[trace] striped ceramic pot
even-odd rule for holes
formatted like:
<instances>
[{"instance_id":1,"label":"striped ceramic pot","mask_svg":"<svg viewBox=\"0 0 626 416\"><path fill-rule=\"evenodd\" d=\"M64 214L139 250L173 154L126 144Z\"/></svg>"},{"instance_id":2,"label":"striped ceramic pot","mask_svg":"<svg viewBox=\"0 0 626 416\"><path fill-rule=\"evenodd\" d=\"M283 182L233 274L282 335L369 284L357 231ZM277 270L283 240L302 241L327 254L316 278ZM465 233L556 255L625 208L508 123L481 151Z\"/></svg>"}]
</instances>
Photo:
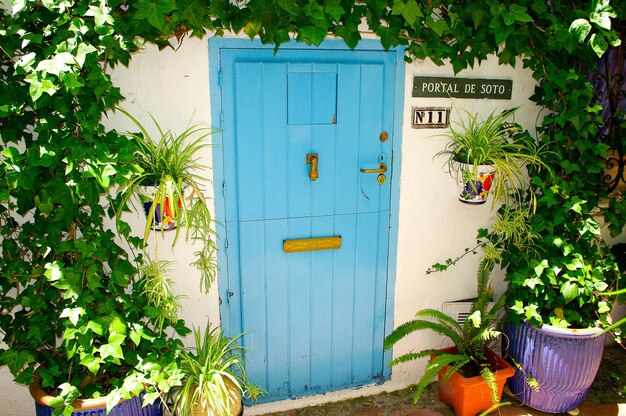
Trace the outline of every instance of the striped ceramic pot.
<instances>
[{"instance_id":1,"label":"striped ceramic pot","mask_svg":"<svg viewBox=\"0 0 626 416\"><path fill-rule=\"evenodd\" d=\"M526 406L549 413L561 413L575 409L586 396L597 373L602 357L605 338L603 331L597 328L581 329L564 329L545 325L541 328L536 328L523 322L518 326L508 322L503 329L509 344L504 355L510 362L519 364L516 374L508 380L509 389ZM532 377L538 384L537 390L530 387L526 381Z\"/></svg>"},{"instance_id":2,"label":"striped ceramic pot","mask_svg":"<svg viewBox=\"0 0 626 416\"><path fill-rule=\"evenodd\" d=\"M106 412L106 397L82 400L76 400L72 405L75 410L70 414L73 416L162 416L163 412L160 400L150 405L143 406L142 395L131 399L122 401L112 408L108 415ZM52 416L54 410L50 405L54 397L49 395L42 390L39 385L38 380L29 386L29 390L35 401L36 416Z\"/></svg>"}]
</instances>

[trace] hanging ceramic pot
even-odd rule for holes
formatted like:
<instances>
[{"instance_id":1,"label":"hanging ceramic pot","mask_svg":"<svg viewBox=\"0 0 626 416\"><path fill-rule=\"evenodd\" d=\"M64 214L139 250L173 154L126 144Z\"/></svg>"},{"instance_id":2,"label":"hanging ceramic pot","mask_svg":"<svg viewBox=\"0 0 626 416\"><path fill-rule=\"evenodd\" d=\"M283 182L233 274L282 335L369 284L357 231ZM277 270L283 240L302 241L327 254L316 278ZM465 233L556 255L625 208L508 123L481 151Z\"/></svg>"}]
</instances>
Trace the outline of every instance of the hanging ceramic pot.
<instances>
[{"instance_id":1,"label":"hanging ceramic pot","mask_svg":"<svg viewBox=\"0 0 626 416\"><path fill-rule=\"evenodd\" d=\"M486 201L495 178L495 168L491 165L482 165L474 166L470 164L464 164L460 163L457 172L457 182L459 193L458 199L462 202L472 204L484 204Z\"/></svg>"},{"instance_id":2,"label":"hanging ceramic pot","mask_svg":"<svg viewBox=\"0 0 626 416\"><path fill-rule=\"evenodd\" d=\"M152 229L158 231L176 229L176 223L177 209L170 202L169 197L165 197L163 208L160 203L155 206L152 221ZM148 185L142 187L140 194L141 202L145 212L146 218L150 218L150 213L152 209L154 197L156 190L156 186ZM177 203L178 207L182 206L180 199Z\"/></svg>"}]
</instances>

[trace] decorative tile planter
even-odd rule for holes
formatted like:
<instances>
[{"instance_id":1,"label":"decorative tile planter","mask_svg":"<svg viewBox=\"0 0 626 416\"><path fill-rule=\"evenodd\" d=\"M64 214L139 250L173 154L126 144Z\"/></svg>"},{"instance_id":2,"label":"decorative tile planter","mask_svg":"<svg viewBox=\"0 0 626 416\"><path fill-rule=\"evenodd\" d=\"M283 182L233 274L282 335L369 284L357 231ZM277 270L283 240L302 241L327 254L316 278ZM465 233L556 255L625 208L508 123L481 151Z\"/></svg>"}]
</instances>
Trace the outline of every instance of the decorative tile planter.
<instances>
[{"instance_id":1,"label":"decorative tile planter","mask_svg":"<svg viewBox=\"0 0 626 416\"><path fill-rule=\"evenodd\" d=\"M458 198L462 202L470 204L485 204L495 177L495 168L490 165L479 165L476 169L470 164L458 164L457 177L457 183L459 194Z\"/></svg>"},{"instance_id":2,"label":"decorative tile planter","mask_svg":"<svg viewBox=\"0 0 626 416\"><path fill-rule=\"evenodd\" d=\"M172 211L169 197L166 197L162 208L161 204L157 204L154 211L153 224L152 228L158 231L175 229L176 212ZM140 196L146 217L148 217L149 213L152 208L154 196L156 191L155 187L151 185L143 186ZM181 206L181 202L177 201L178 208Z\"/></svg>"},{"instance_id":3,"label":"decorative tile planter","mask_svg":"<svg viewBox=\"0 0 626 416\"><path fill-rule=\"evenodd\" d=\"M442 401L454 407L455 411L458 416L473 416L490 408L493 404L491 396L491 390L481 375L469 378L466 378L457 372L453 373L447 380L442 377L450 367L446 366L439 373L439 396ZM496 383L498 387L498 397L501 397L504 385L507 379L513 375L515 371L509 364L491 350L487 350L487 357L491 365L494 372ZM456 346L442 349L443 352L450 353L457 353Z\"/></svg>"},{"instance_id":4,"label":"decorative tile planter","mask_svg":"<svg viewBox=\"0 0 626 416\"><path fill-rule=\"evenodd\" d=\"M509 345L505 357L520 364L523 371L518 370L508 383L512 393L526 406L549 413L561 413L575 409L582 401L588 392L599 368L604 348L604 335L601 330L595 328L578 330L574 329L563 329L544 325L539 329L523 323L518 327L508 322L504 327L504 333L508 337ZM527 385L526 376L534 378L539 383L539 389L535 391Z\"/></svg>"}]
</instances>

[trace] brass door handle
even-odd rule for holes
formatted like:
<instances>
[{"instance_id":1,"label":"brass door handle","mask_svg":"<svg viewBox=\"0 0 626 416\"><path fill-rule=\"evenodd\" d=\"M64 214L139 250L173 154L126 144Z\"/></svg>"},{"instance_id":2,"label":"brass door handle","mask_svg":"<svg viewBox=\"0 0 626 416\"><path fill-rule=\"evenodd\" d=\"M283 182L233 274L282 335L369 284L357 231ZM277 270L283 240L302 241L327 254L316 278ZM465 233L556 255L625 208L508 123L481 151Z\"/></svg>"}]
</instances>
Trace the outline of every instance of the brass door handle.
<instances>
[{"instance_id":1,"label":"brass door handle","mask_svg":"<svg viewBox=\"0 0 626 416\"><path fill-rule=\"evenodd\" d=\"M313 153L311 154L307 154L306 157L306 163L310 165L309 173L308 175L311 181L315 181L319 178L318 167L318 155L317 153Z\"/></svg>"},{"instance_id":2,"label":"brass door handle","mask_svg":"<svg viewBox=\"0 0 626 416\"><path fill-rule=\"evenodd\" d=\"M387 170L387 166L385 163L381 162L380 164L380 168L378 169L360 169L360 172L365 173L371 174L374 173L379 173L377 174L385 173Z\"/></svg>"}]
</instances>

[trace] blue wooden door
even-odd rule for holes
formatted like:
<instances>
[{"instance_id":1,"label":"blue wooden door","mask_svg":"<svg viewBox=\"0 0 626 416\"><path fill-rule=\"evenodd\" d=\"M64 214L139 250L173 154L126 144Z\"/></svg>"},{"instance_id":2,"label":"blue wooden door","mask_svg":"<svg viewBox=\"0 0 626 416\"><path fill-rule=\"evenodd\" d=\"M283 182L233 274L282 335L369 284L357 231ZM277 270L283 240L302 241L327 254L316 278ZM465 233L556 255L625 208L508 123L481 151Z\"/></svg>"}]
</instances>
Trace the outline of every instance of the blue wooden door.
<instances>
[{"instance_id":1,"label":"blue wooden door","mask_svg":"<svg viewBox=\"0 0 626 416\"><path fill-rule=\"evenodd\" d=\"M247 350L247 370L251 380L266 388L273 400L371 383L381 379L386 371L382 346L385 330L388 280L389 219L392 158L395 52L304 49L281 49L275 55L272 49L220 49L225 221L227 265L222 264L221 293L223 319L231 336L247 330L243 343ZM291 241L326 237L340 241L340 248L298 252L284 252ZM310 174L313 166L307 155L316 155L318 178ZM381 169L381 162L386 165L386 173L366 171Z\"/></svg>"}]
</instances>

